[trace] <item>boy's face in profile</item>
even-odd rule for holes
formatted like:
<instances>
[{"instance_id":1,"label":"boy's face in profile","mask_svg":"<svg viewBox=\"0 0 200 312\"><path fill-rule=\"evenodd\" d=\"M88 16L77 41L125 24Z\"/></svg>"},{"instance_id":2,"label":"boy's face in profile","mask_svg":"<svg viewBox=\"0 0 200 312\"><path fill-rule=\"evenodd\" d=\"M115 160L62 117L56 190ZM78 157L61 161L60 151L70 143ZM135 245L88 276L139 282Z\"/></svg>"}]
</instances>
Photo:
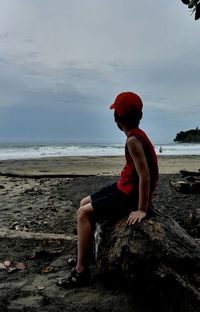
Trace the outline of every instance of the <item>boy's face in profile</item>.
<instances>
[{"instance_id":1,"label":"boy's face in profile","mask_svg":"<svg viewBox=\"0 0 200 312\"><path fill-rule=\"evenodd\" d=\"M129 111L130 112L123 115L118 114L115 109L114 114L114 119L117 126L121 131L125 132L133 128L137 128L139 125L140 121L142 117L142 111L134 110L133 109Z\"/></svg>"},{"instance_id":2,"label":"boy's face in profile","mask_svg":"<svg viewBox=\"0 0 200 312\"><path fill-rule=\"evenodd\" d=\"M123 131L123 129L120 123L118 122L116 122L118 128L122 131Z\"/></svg>"},{"instance_id":3,"label":"boy's face in profile","mask_svg":"<svg viewBox=\"0 0 200 312\"><path fill-rule=\"evenodd\" d=\"M117 120L116 116L116 112L114 112L114 119L117 126L122 132L123 130L121 123Z\"/></svg>"}]
</instances>

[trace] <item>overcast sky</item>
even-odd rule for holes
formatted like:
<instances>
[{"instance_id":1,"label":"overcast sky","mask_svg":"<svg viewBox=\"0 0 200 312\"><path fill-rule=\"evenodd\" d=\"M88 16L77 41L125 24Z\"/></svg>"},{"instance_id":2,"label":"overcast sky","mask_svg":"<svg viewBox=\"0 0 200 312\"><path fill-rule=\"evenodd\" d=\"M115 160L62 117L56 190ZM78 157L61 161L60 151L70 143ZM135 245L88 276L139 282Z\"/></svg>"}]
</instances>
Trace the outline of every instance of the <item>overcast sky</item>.
<instances>
[{"instance_id":1,"label":"overcast sky","mask_svg":"<svg viewBox=\"0 0 200 312\"><path fill-rule=\"evenodd\" d=\"M172 142L177 132L190 129L200 125L200 64L199 60L200 46L200 22L196 21L180 0L155 1L117 0L0 0L0 141L50 141L81 142L123 142L124 136L116 127L113 121L113 113L108 107L118 93L124 91L134 91L142 97L144 105L144 113L141 127L147 132L154 143L163 143Z\"/></svg>"}]
</instances>

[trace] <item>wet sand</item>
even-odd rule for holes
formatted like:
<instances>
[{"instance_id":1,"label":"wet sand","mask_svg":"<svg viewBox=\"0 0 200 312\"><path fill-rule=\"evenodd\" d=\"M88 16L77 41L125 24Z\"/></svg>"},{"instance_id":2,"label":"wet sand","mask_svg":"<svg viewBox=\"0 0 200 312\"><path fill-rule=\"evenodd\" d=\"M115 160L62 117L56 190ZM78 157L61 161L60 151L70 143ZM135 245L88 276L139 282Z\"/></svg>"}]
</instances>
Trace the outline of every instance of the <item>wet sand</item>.
<instances>
[{"instance_id":1,"label":"wet sand","mask_svg":"<svg viewBox=\"0 0 200 312\"><path fill-rule=\"evenodd\" d=\"M114 156L100 157L67 157L51 158L47 158L24 160L12 160L0 161L0 172L18 172L43 174L47 173L62 174L60 173L71 174L85 174L108 175L119 175L124 164L124 156ZM159 156L158 158L159 170L160 174L174 174L178 172L183 169L190 171L196 171L200 169L200 156Z\"/></svg>"}]
</instances>

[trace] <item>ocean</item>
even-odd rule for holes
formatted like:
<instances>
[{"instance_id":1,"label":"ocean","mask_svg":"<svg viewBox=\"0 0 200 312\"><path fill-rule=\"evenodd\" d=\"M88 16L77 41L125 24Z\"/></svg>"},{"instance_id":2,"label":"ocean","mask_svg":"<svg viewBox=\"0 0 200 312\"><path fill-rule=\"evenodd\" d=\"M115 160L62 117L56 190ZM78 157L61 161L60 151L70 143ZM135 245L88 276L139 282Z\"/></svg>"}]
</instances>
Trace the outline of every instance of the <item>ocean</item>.
<instances>
[{"instance_id":1,"label":"ocean","mask_svg":"<svg viewBox=\"0 0 200 312\"><path fill-rule=\"evenodd\" d=\"M117 144L59 144L21 144L10 144L0 143L0 160L17 159L24 159L41 158L50 157L73 156L117 156L124 155L124 144L121 143ZM169 144L163 144L155 145L155 148L157 155L200 155L200 144L182 143L173 143Z\"/></svg>"}]
</instances>

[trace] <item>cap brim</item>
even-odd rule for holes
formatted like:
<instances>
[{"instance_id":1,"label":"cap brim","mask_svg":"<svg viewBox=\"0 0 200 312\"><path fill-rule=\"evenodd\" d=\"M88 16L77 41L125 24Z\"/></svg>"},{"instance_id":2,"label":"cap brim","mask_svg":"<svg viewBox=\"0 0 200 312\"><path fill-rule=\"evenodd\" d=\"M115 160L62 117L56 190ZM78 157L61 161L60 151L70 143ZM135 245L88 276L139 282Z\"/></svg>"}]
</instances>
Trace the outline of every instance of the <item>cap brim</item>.
<instances>
[{"instance_id":1,"label":"cap brim","mask_svg":"<svg viewBox=\"0 0 200 312\"><path fill-rule=\"evenodd\" d=\"M114 103L111 105L110 104L110 109L114 109L115 108Z\"/></svg>"}]
</instances>

